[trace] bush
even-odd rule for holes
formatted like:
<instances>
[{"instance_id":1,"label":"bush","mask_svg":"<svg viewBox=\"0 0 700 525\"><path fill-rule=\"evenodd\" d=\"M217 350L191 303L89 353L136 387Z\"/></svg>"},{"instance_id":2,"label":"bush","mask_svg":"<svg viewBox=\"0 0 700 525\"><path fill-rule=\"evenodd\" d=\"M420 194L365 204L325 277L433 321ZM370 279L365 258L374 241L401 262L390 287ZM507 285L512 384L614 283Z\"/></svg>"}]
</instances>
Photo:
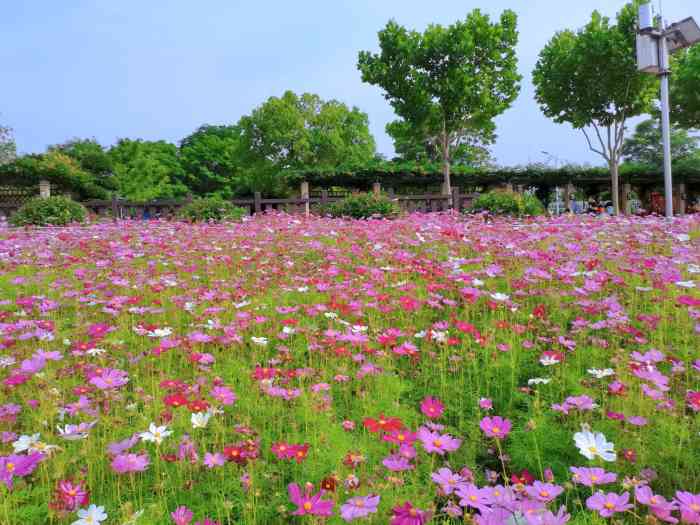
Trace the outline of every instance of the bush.
<instances>
[{"instance_id":1,"label":"bush","mask_svg":"<svg viewBox=\"0 0 700 525\"><path fill-rule=\"evenodd\" d=\"M47 198L35 198L25 203L15 214L11 216L9 222L15 226L26 226L30 225L45 226L49 225L62 226L72 223L81 222L85 222L87 215L87 211L81 204L76 202L69 198L61 196L55 196Z\"/></svg>"},{"instance_id":2,"label":"bush","mask_svg":"<svg viewBox=\"0 0 700 525\"><path fill-rule=\"evenodd\" d=\"M211 222L234 221L239 221L248 214L244 208L238 207L229 202L217 197L210 197L208 198L198 198L187 204L180 209L178 214L180 218L193 222Z\"/></svg>"},{"instance_id":3,"label":"bush","mask_svg":"<svg viewBox=\"0 0 700 525\"><path fill-rule=\"evenodd\" d=\"M506 190L495 190L480 195L471 206L470 211L477 212L485 211L499 215L523 216L543 215L545 212L544 207L534 194L529 193L521 194Z\"/></svg>"},{"instance_id":4,"label":"bush","mask_svg":"<svg viewBox=\"0 0 700 525\"><path fill-rule=\"evenodd\" d=\"M322 213L330 215L333 217L346 217L358 219L363 219L375 217L390 218L397 216L401 210L397 204L385 196L379 196L372 194L360 194L349 196L322 209Z\"/></svg>"}]
</instances>

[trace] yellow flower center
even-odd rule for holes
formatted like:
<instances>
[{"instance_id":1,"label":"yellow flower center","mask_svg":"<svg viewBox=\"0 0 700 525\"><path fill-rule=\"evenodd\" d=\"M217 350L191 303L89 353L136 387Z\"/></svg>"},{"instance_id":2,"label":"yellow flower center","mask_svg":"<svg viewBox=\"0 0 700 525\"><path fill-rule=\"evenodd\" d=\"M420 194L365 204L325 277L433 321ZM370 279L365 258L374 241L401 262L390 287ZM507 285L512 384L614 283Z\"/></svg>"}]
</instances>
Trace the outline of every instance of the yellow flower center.
<instances>
[{"instance_id":1,"label":"yellow flower center","mask_svg":"<svg viewBox=\"0 0 700 525\"><path fill-rule=\"evenodd\" d=\"M364 505L364 501L362 500L356 500L355 505L358 507L363 507Z\"/></svg>"},{"instance_id":2,"label":"yellow flower center","mask_svg":"<svg viewBox=\"0 0 700 525\"><path fill-rule=\"evenodd\" d=\"M500 428L496 426L492 427L492 431L495 435L496 434L500 433Z\"/></svg>"},{"instance_id":3,"label":"yellow flower center","mask_svg":"<svg viewBox=\"0 0 700 525\"><path fill-rule=\"evenodd\" d=\"M695 503L694 503L690 505L690 508L694 511L700 511L700 505Z\"/></svg>"},{"instance_id":4,"label":"yellow flower center","mask_svg":"<svg viewBox=\"0 0 700 525\"><path fill-rule=\"evenodd\" d=\"M437 439L433 441L433 445L438 448L442 446L442 441L439 439Z\"/></svg>"},{"instance_id":5,"label":"yellow flower center","mask_svg":"<svg viewBox=\"0 0 700 525\"><path fill-rule=\"evenodd\" d=\"M307 511L311 510L312 506L312 504L308 501L303 504L303 508Z\"/></svg>"},{"instance_id":6,"label":"yellow flower center","mask_svg":"<svg viewBox=\"0 0 700 525\"><path fill-rule=\"evenodd\" d=\"M470 495L468 499L471 501L477 501L477 497L474 495Z\"/></svg>"},{"instance_id":7,"label":"yellow flower center","mask_svg":"<svg viewBox=\"0 0 700 525\"><path fill-rule=\"evenodd\" d=\"M605 508L610 509L612 509L616 506L611 502L606 502L604 505Z\"/></svg>"},{"instance_id":8,"label":"yellow flower center","mask_svg":"<svg viewBox=\"0 0 700 525\"><path fill-rule=\"evenodd\" d=\"M597 475L591 475L591 481L595 482L599 479Z\"/></svg>"},{"instance_id":9,"label":"yellow flower center","mask_svg":"<svg viewBox=\"0 0 700 525\"><path fill-rule=\"evenodd\" d=\"M589 446L589 451L593 454L597 454L597 448L595 446L591 446L590 448Z\"/></svg>"},{"instance_id":10,"label":"yellow flower center","mask_svg":"<svg viewBox=\"0 0 700 525\"><path fill-rule=\"evenodd\" d=\"M6 465L6 471L11 473L15 470L15 466L14 463L8 462Z\"/></svg>"},{"instance_id":11,"label":"yellow flower center","mask_svg":"<svg viewBox=\"0 0 700 525\"><path fill-rule=\"evenodd\" d=\"M542 497L549 497L549 493L547 491L543 490L538 494Z\"/></svg>"}]
</instances>

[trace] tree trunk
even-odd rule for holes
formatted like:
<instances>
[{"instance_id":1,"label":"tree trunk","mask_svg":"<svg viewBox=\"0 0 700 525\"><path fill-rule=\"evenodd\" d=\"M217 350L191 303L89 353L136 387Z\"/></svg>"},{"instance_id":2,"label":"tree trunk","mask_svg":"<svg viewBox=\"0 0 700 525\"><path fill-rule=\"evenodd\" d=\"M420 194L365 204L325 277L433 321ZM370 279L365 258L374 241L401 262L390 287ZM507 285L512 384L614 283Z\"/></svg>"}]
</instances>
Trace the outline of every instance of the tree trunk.
<instances>
[{"instance_id":1,"label":"tree trunk","mask_svg":"<svg viewBox=\"0 0 700 525\"><path fill-rule=\"evenodd\" d=\"M444 133L442 139L442 150L443 172L443 176L444 178L442 192L446 195L451 195L450 167L449 144L448 138L446 133Z\"/></svg>"},{"instance_id":2,"label":"tree trunk","mask_svg":"<svg viewBox=\"0 0 700 525\"><path fill-rule=\"evenodd\" d=\"M613 212L616 216L620 214L619 193L619 165L617 160L611 160L609 165L610 169L612 183L612 187L611 194L614 212Z\"/></svg>"}]
</instances>

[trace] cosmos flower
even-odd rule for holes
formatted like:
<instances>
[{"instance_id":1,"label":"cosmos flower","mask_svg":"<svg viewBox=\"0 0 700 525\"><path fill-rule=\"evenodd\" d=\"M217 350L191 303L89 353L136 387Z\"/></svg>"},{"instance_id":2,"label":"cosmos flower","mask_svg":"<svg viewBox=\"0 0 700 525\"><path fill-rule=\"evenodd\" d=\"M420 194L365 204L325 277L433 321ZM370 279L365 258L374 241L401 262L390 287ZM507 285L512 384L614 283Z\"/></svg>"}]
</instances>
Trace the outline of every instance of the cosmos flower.
<instances>
[{"instance_id":1,"label":"cosmos flower","mask_svg":"<svg viewBox=\"0 0 700 525\"><path fill-rule=\"evenodd\" d=\"M487 437L499 439L505 439L513 426L510 421L499 416L488 417L488 416L482 419L480 423L480 428Z\"/></svg>"},{"instance_id":2,"label":"cosmos flower","mask_svg":"<svg viewBox=\"0 0 700 525\"><path fill-rule=\"evenodd\" d=\"M586 500L586 507L591 510L597 510L601 517L607 518L612 516L616 513L625 512L634 506L628 503L630 494L627 491L620 495L613 493L605 493L598 491Z\"/></svg>"},{"instance_id":3,"label":"cosmos flower","mask_svg":"<svg viewBox=\"0 0 700 525\"><path fill-rule=\"evenodd\" d=\"M617 475L614 473L606 472L604 469L596 467L592 468L582 467L577 467L571 466L570 470L573 474L572 479L575 483L590 487L613 483L617 480Z\"/></svg>"},{"instance_id":4,"label":"cosmos flower","mask_svg":"<svg viewBox=\"0 0 700 525\"><path fill-rule=\"evenodd\" d=\"M139 472L146 470L150 462L149 456L146 454L134 454L128 453L117 455L112 461L111 466L115 473L121 474Z\"/></svg>"},{"instance_id":5,"label":"cosmos flower","mask_svg":"<svg viewBox=\"0 0 700 525\"><path fill-rule=\"evenodd\" d=\"M154 422L149 425L149 430L141 433L140 437L142 441L153 442L160 445L165 438L172 434L172 431L168 430L166 426L156 426Z\"/></svg>"},{"instance_id":6,"label":"cosmos flower","mask_svg":"<svg viewBox=\"0 0 700 525\"><path fill-rule=\"evenodd\" d=\"M435 398L431 397L426 397L422 402L420 407L423 414L427 417L431 419L437 419L441 417L444 411L444 407L443 403L439 400Z\"/></svg>"},{"instance_id":7,"label":"cosmos flower","mask_svg":"<svg viewBox=\"0 0 700 525\"><path fill-rule=\"evenodd\" d=\"M107 519L108 515L107 515L103 506L97 506L92 504L86 509L78 510L77 515L79 519L70 525L98 525Z\"/></svg>"},{"instance_id":8,"label":"cosmos flower","mask_svg":"<svg viewBox=\"0 0 700 525\"><path fill-rule=\"evenodd\" d=\"M440 468L438 471L431 474L431 479L440 486L441 490L447 495L449 495L457 489L465 480L459 474L453 473L449 468Z\"/></svg>"},{"instance_id":9,"label":"cosmos flower","mask_svg":"<svg viewBox=\"0 0 700 525\"><path fill-rule=\"evenodd\" d=\"M290 501L298 507L293 513L295 515L305 515L328 516L332 515L332 511L334 504L332 500L322 500L324 491L322 490L312 496L311 492L313 487L308 485L303 495L299 486L295 483L288 484L288 490Z\"/></svg>"},{"instance_id":10,"label":"cosmos flower","mask_svg":"<svg viewBox=\"0 0 700 525\"><path fill-rule=\"evenodd\" d=\"M178 506L170 515L173 521L174 525L189 525L193 518L193 513L190 509L185 506Z\"/></svg>"},{"instance_id":11,"label":"cosmos flower","mask_svg":"<svg viewBox=\"0 0 700 525\"><path fill-rule=\"evenodd\" d=\"M616 460L616 454L614 450L614 444L607 441L604 435L598 432L594 433L586 430L574 434L574 441L581 454L590 460L597 458L610 462Z\"/></svg>"},{"instance_id":12,"label":"cosmos flower","mask_svg":"<svg viewBox=\"0 0 700 525\"><path fill-rule=\"evenodd\" d=\"M426 452L442 455L448 452L452 452L458 449L461 444L461 439L455 438L448 434L440 434L437 432L431 431L425 427L420 427L417 434L420 441L421 441Z\"/></svg>"},{"instance_id":13,"label":"cosmos flower","mask_svg":"<svg viewBox=\"0 0 700 525\"><path fill-rule=\"evenodd\" d=\"M405 502L404 504L392 508L392 517L389 525L423 525L429 521L432 515L429 512L416 508L409 502Z\"/></svg>"},{"instance_id":14,"label":"cosmos flower","mask_svg":"<svg viewBox=\"0 0 700 525\"><path fill-rule=\"evenodd\" d=\"M377 512L377 508L381 497L377 495L370 495L366 496L359 496L353 497L346 501L340 508L340 517L347 522L350 522L356 519L368 516Z\"/></svg>"}]
</instances>

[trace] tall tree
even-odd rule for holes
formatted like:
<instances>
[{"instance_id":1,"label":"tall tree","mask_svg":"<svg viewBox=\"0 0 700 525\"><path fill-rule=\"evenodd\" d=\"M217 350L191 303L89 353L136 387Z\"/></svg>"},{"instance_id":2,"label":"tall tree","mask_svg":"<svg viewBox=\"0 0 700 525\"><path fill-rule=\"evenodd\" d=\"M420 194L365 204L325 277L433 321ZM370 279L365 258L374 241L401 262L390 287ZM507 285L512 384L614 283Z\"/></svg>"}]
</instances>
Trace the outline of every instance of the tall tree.
<instances>
[{"instance_id":1,"label":"tall tree","mask_svg":"<svg viewBox=\"0 0 700 525\"><path fill-rule=\"evenodd\" d=\"M649 119L638 124L632 137L625 139L622 149L622 154L626 160L654 166L659 168L663 166L662 132L658 120ZM697 154L699 138L692 136L685 130L679 129L672 129L671 138L671 149L673 161L685 160Z\"/></svg>"},{"instance_id":2,"label":"tall tree","mask_svg":"<svg viewBox=\"0 0 700 525\"><path fill-rule=\"evenodd\" d=\"M414 129L403 120L396 120L386 125L386 132L392 137L398 160L436 163L441 161L442 155L439 145L420 134L416 134ZM474 134L464 136L462 143L452 149L450 156L451 165L469 166L477 168L483 168L493 164L493 160L488 147L493 141Z\"/></svg>"},{"instance_id":3,"label":"tall tree","mask_svg":"<svg viewBox=\"0 0 700 525\"><path fill-rule=\"evenodd\" d=\"M116 190L116 185L113 175L113 170L112 159L107 152L96 139L80 139L76 138L63 143L48 147L49 152L54 151L62 153L67 156L76 161L82 170L90 174L94 177L96 184L104 187L110 190Z\"/></svg>"},{"instance_id":4,"label":"tall tree","mask_svg":"<svg viewBox=\"0 0 700 525\"><path fill-rule=\"evenodd\" d=\"M580 129L585 136L589 149L604 158L610 169L612 185L612 197L615 213L619 213L619 171L626 122L631 117L650 112L657 93L658 82L653 77L638 72L635 57L636 11L635 4L627 4L617 16L617 22L613 23L596 11L592 14L590 22L582 29L575 32L568 30L557 33L540 53L533 75L537 101L545 115L558 123L569 123L576 129Z\"/></svg>"},{"instance_id":5,"label":"tall tree","mask_svg":"<svg viewBox=\"0 0 700 525\"><path fill-rule=\"evenodd\" d=\"M197 195L211 195L216 194L228 199L237 193L236 179L240 176L242 161L242 149L241 130L239 126L227 125L204 125L181 141L179 150L181 162L186 174L184 183Z\"/></svg>"},{"instance_id":6,"label":"tall tree","mask_svg":"<svg viewBox=\"0 0 700 525\"><path fill-rule=\"evenodd\" d=\"M487 140L495 130L494 118L508 109L519 93L520 76L517 71L515 48L518 39L516 14L509 10L503 11L499 22L491 23L489 16L476 9L466 19L449 26L431 25L422 33L408 30L392 20L378 33L380 53L360 51L358 65L363 81L381 87L397 115L420 141L435 145L440 153L443 169L445 191L450 192L450 169L452 150L476 136Z\"/></svg>"},{"instance_id":7,"label":"tall tree","mask_svg":"<svg viewBox=\"0 0 700 525\"><path fill-rule=\"evenodd\" d=\"M0 165L8 163L12 161L16 158L16 147L11 128L0 125Z\"/></svg>"},{"instance_id":8,"label":"tall tree","mask_svg":"<svg viewBox=\"0 0 700 525\"><path fill-rule=\"evenodd\" d=\"M111 159L116 185L120 196L140 202L154 199L179 197L187 194L187 188L184 183L185 175L179 160L177 147L173 144L163 141L149 141L125 139L120 139L108 152Z\"/></svg>"},{"instance_id":9,"label":"tall tree","mask_svg":"<svg viewBox=\"0 0 700 525\"><path fill-rule=\"evenodd\" d=\"M700 128L700 43L679 54L674 60L672 65L671 90L671 115L674 121L682 128Z\"/></svg>"}]
</instances>

